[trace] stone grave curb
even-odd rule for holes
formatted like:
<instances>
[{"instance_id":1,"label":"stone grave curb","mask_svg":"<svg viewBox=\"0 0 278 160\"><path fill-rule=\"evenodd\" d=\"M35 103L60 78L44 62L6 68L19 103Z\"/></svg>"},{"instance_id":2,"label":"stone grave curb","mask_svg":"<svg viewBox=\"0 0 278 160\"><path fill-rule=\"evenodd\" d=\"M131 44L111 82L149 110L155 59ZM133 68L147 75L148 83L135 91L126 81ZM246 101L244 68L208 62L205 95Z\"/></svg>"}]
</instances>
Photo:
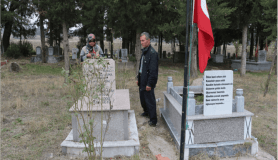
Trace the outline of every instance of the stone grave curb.
<instances>
[{"instance_id":1,"label":"stone grave curb","mask_svg":"<svg viewBox=\"0 0 278 160\"><path fill-rule=\"evenodd\" d=\"M185 145L185 152L184 150L185 159L189 159L190 156L195 156L193 155L197 154L201 149L202 151L207 150L209 154L215 155L217 154L211 152L214 152L217 148L221 147L224 151L225 149L230 151L230 148L233 148L237 146L238 145L242 145L246 143L250 143L251 141L251 148L249 151L248 149L244 152L247 152L247 154L255 155L257 153L258 149L258 142L256 137L252 136L252 140L245 140L231 141L214 143L200 144ZM176 148L179 149L180 145L180 139L178 136L179 134L173 126L174 126L170 120L165 116L166 114L163 108L160 108L160 116L164 121L166 123L167 127L170 131L170 134L173 139L175 143ZM232 156L236 156L237 153L236 150L233 152L227 153L230 155L226 155L224 152L220 153L218 152L217 156L221 157Z\"/></svg>"}]
</instances>

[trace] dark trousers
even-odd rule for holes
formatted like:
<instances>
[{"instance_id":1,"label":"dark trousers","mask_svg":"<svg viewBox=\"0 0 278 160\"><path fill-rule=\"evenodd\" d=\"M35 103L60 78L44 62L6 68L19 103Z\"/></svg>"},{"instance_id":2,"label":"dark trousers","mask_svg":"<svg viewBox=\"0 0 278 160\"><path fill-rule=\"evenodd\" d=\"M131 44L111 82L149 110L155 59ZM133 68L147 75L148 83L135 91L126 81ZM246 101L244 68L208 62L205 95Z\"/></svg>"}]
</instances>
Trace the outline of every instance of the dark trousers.
<instances>
[{"instance_id":1,"label":"dark trousers","mask_svg":"<svg viewBox=\"0 0 278 160\"><path fill-rule=\"evenodd\" d=\"M154 124L158 123L157 122L156 105L156 101L154 93L154 89L152 87L151 91L141 90L139 88L140 99L141 105L142 107L144 112L149 114L150 118L150 121Z\"/></svg>"}]
</instances>

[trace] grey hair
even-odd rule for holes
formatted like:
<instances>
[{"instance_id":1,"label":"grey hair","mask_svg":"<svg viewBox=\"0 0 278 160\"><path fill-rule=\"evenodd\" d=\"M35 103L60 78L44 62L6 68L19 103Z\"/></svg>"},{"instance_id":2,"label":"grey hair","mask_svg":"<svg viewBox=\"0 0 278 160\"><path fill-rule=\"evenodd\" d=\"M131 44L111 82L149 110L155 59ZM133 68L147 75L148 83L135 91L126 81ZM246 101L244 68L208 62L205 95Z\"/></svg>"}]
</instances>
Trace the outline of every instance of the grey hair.
<instances>
[{"instance_id":1,"label":"grey hair","mask_svg":"<svg viewBox=\"0 0 278 160\"><path fill-rule=\"evenodd\" d=\"M149 33L145 32L141 33L140 37L144 35L145 35L146 39L147 41L148 39L149 41L150 37Z\"/></svg>"}]
</instances>

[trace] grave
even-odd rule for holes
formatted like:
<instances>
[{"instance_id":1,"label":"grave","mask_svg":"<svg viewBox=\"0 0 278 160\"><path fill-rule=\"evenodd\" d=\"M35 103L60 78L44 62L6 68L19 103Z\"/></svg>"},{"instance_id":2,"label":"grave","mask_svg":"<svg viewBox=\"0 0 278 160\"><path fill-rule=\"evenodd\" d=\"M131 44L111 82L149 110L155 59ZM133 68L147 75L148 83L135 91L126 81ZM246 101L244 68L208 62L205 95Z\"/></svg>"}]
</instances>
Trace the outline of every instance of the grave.
<instances>
[{"instance_id":1,"label":"grave","mask_svg":"<svg viewBox=\"0 0 278 160\"><path fill-rule=\"evenodd\" d=\"M230 53L228 53L228 59L230 59L231 55L230 57Z\"/></svg>"},{"instance_id":2,"label":"grave","mask_svg":"<svg viewBox=\"0 0 278 160\"><path fill-rule=\"evenodd\" d=\"M127 62L128 50L126 49L121 49L121 56L122 62Z\"/></svg>"},{"instance_id":3,"label":"grave","mask_svg":"<svg viewBox=\"0 0 278 160\"><path fill-rule=\"evenodd\" d=\"M163 51L163 59L164 59L168 58L166 56L166 51Z\"/></svg>"},{"instance_id":4,"label":"grave","mask_svg":"<svg viewBox=\"0 0 278 160\"><path fill-rule=\"evenodd\" d=\"M30 61L31 61L31 63L41 62L42 61L42 57L41 48L42 47L38 46L36 48L36 56L32 57Z\"/></svg>"},{"instance_id":5,"label":"grave","mask_svg":"<svg viewBox=\"0 0 278 160\"><path fill-rule=\"evenodd\" d=\"M268 53L264 50L259 50L258 55L258 61L252 60L246 61L246 71L255 71L253 72L260 71L269 71L271 67L271 62L267 61L266 60L266 53ZM241 60L232 60L231 68L232 67L234 69L240 69L241 67Z\"/></svg>"},{"instance_id":6,"label":"grave","mask_svg":"<svg viewBox=\"0 0 278 160\"><path fill-rule=\"evenodd\" d=\"M77 54L79 50L78 48L72 48L72 59L77 59Z\"/></svg>"},{"instance_id":7,"label":"grave","mask_svg":"<svg viewBox=\"0 0 278 160\"><path fill-rule=\"evenodd\" d=\"M216 54L212 54L211 57L213 61L213 62L218 63L223 63L224 55L221 54L221 47L220 46L216 48L218 49L215 51L217 51Z\"/></svg>"},{"instance_id":8,"label":"grave","mask_svg":"<svg viewBox=\"0 0 278 160\"><path fill-rule=\"evenodd\" d=\"M194 98L194 92L190 91L188 95L187 122L187 128L185 134L185 159L198 154L201 152L206 153L210 156L231 157L241 154L247 153L253 155L257 154L258 150L258 142L256 138L252 136L251 131L252 121L252 117L254 114L244 109L244 98L242 89L236 89L236 95L233 100L233 72L229 70L220 70L218 71L205 71L203 85L203 95L204 97L203 104L196 105L196 101ZM168 77L167 91L163 92L164 96L164 108L160 108L160 115L165 121L177 148L181 147L180 146L181 119L182 111L182 90L183 86L173 86L172 77Z\"/></svg>"},{"instance_id":9,"label":"grave","mask_svg":"<svg viewBox=\"0 0 278 160\"><path fill-rule=\"evenodd\" d=\"M57 56L59 55L59 48L56 44L56 46L54 46L54 55Z\"/></svg>"},{"instance_id":10,"label":"grave","mask_svg":"<svg viewBox=\"0 0 278 160\"><path fill-rule=\"evenodd\" d=\"M54 50L55 49L51 46L49 47L48 48L48 52L47 63L58 63L58 60L53 56Z\"/></svg>"},{"instance_id":11,"label":"grave","mask_svg":"<svg viewBox=\"0 0 278 160\"><path fill-rule=\"evenodd\" d=\"M78 155L88 156L86 152L81 153L85 146L84 144L79 142L80 138L80 131L84 131L84 125L81 114L85 115L84 118L87 122L93 118L88 115L94 115L94 129L93 134L96 138L94 141L95 150L100 151L101 129L101 124L104 126L103 131L108 126L103 145L103 158L112 158L120 155L127 156L131 156L139 153L139 146L140 146L136 122L134 110L130 110L129 89L122 89L116 90L115 73L115 61L111 59L106 59L104 60L108 66L107 68L97 64L98 59L87 59L88 64L83 65L83 72L88 83L85 88L85 90L89 90L91 94L102 96L103 105L99 104L100 99L92 99L93 95L80 98L69 110L72 114L72 130L66 139L61 144L63 154ZM91 71L95 71L100 74L100 78L104 80L104 88L103 93L96 93L96 83L97 79L91 77L95 74ZM103 117L110 117L111 119L108 124L109 119L101 119L101 113L103 113ZM94 101L94 104L89 103ZM93 64L94 62L94 66L89 64ZM99 156L99 152L95 152L97 153ZM109 90L112 92L107 92Z\"/></svg>"}]
</instances>

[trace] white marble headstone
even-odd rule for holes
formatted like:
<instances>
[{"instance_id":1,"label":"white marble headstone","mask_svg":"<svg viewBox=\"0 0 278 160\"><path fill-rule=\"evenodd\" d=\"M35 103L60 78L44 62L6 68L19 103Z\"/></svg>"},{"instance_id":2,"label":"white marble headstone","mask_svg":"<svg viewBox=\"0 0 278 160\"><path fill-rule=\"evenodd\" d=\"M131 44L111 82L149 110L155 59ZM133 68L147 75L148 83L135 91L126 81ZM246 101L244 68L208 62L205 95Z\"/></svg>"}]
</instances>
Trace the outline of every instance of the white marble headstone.
<instances>
[{"instance_id":1,"label":"white marble headstone","mask_svg":"<svg viewBox=\"0 0 278 160\"><path fill-rule=\"evenodd\" d=\"M96 87L100 84L96 77L96 73L100 76L99 80L103 82L105 86L103 87L105 88L103 92L103 108L109 108L110 106L110 100L113 103L115 100L116 83L115 78L115 61L112 59L106 59L104 60L108 66L104 67L101 65L96 64L100 60L98 59L87 59L86 61L90 62L88 64L84 63L83 68L83 73L85 76L86 81L88 82L87 89L90 89L92 93L93 92L97 89ZM93 107L99 107L98 102L95 102ZM97 93L99 97L101 96L101 92ZM108 91L110 90L109 97L108 95ZM92 65L88 65L90 64L94 64Z\"/></svg>"},{"instance_id":2,"label":"white marble headstone","mask_svg":"<svg viewBox=\"0 0 278 160\"><path fill-rule=\"evenodd\" d=\"M229 70L216 70L214 71L205 71L204 76L204 84L203 88L204 94L204 112L203 112L205 116L210 115L232 114L232 108L233 88L233 71Z\"/></svg>"},{"instance_id":3,"label":"white marble headstone","mask_svg":"<svg viewBox=\"0 0 278 160\"><path fill-rule=\"evenodd\" d=\"M36 55L40 55L41 53L41 48L42 47L38 46L36 48Z\"/></svg>"}]
</instances>

